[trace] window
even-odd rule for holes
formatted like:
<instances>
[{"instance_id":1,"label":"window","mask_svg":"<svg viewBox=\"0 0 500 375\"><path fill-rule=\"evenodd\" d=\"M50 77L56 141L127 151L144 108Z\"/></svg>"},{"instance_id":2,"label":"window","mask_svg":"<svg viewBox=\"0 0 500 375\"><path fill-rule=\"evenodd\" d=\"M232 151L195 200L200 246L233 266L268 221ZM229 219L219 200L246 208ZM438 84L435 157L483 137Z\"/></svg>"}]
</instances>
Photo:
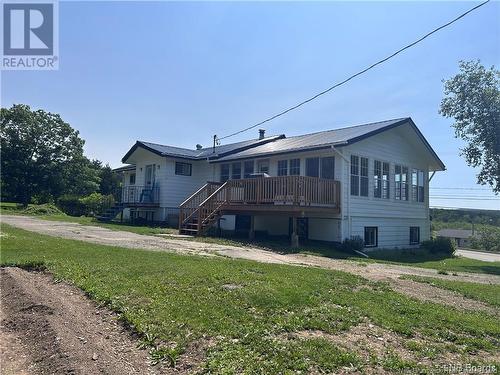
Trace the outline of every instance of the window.
<instances>
[{"instance_id":1,"label":"window","mask_svg":"<svg viewBox=\"0 0 500 375\"><path fill-rule=\"evenodd\" d=\"M278 176L286 176L288 173L288 160L279 160L278 163Z\"/></svg>"},{"instance_id":2,"label":"window","mask_svg":"<svg viewBox=\"0 0 500 375\"><path fill-rule=\"evenodd\" d=\"M330 179L334 179L335 158L333 157L324 157L322 158L321 159L321 178Z\"/></svg>"},{"instance_id":3,"label":"window","mask_svg":"<svg viewBox=\"0 0 500 375\"><path fill-rule=\"evenodd\" d=\"M259 160L257 163L257 168L259 173L269 173L269 160L267 159L265 160Z\"/></svg>"},{"instance_id":4,"label":"window","mask_svg":"<svg viewBox=\"0 0 500 375\"><path fill-rule=\"evenodd\" d=\"M376 198L382 198L382 164L380 161L376 160L374 162L374 166L373 179L374 187L373 196Z\"/></svg>"},{"instance_id":5,"label":"window","mask_svg":"<svg viewBox=\"0 0 500 375\"><path fill-rule=\"evenodd\" d=\"M230 172L230 165L228 164L222 164L220 168L221 168L220 173L220 181L223 182L229 180Z\"/></svg>"},{"instance_id":6,"label":"window","mask_svg":"<svg viewBox=\"0 0 500 375\"><path fill-rule=\"evenodd\" d=\"M378 245L378 227L365 227L364 230L364 243L365 247L377 247Z\"/></svg>"},{"instance_id":7,"label":"window","mask_svg":"<svg viewBox=\"0 0 500 375\"><path fill-rule=\"evenodd\" d=\"M424 172L420 170L419 172L418 170L418 201L420 202L424 202L424 194L425 196L424 190L425 192L424 185L425 181L424 180Z\"/></svg>"},{"instance_id":8,"label":"window","mask_svg":"<svg viewBox=\"0 0 500 375\"><path fill-rule=\"evenodd\" d=\"M359 157L354 155L351 155L351 195L358 196L359 194Z\"/></svg>"},{"instance_id":9,"label":"window","mask_svg":"<svg viewBox=\"0 0 500 375\"><path fill-rule=\"evenodd\" d=\"M360 196L364 196L367 197L368 195L368 158L361 157L360 160L361 167L360 170Z\"/></svg>"},{"instance_id":10,"label":"window","mask_svg":"<svg viewBox=\"0 0 500 375\"><path fill-rule=\"evenodd\" d=\"M136 180L136 175L137 174L133 173L131 175L130 173L129 179L129 183L130 185L134 185Z\"/></svg>"},{"instance_id":11,"label":"window","mask_svg":"<svg viewBox=\"0 0 500 375\"><path fill-rule=\"evenodd\" d=\"M245 161L244 164L244 178L250 178L251 176L254 172L254 162L252 161Z\"/></svg>"},{"instance_id":12,"label":"window","mask_svg":"<svg viewBox=\"0 0 500 375\"><path fill-rule=\"evenodd\" d=\"M395 187L396 191L395 198L397 200L408 200L408 168L400 165L395 165Z\"/></svg>"},{"instance_id":13,"label":"window","mask_svg":"<svg viewBox=\"0 0 500 375\"><path fill-rule=\"evenodd\" d=\"M315 177L319 177L319 159L320 158L317 157L313 158L307 158L306 161L306 176Z\"/></svg>"},{"instance_id":14,"label":"window","mask_svg":"<svg viewBox=\"0 0 500 375\"><path fill-rule=\"evenodd\" d=\"M192 174L192 166L190 163L176 162L175 165L175 174L178 175L191 176Z\"/></svg>"},{"instance_id":15,"label":"window","mask_svg":"<svg viewBox=\"0 0 500 375\"><path fill-rule=\"evenodd\" d=\"M390 197L390 192L389 171L389 163L385 162L384 162L382 166L382 198L387 199L391 198Z\"/></svg>"},{"instance_id":16,"label":"window","mask_svg":"<svg viewBox=\"0 0 500 375\"><path fill-rule=\"evenodd\" d=\"M241 162L234 162L236 163L232 163L232 171L231 178L235 180L236 179L241 179Z\"/></svg>"},{"instance_id":17,"label":"window","mask_svg":"<svg viewBox=\"0 0 500 375\"><path fill-rule=\"evenodd\" d=\"M289 175L300 175L300 159L296 158L298 159L291 159L289 163L290 165Z\"/></svg>"},{"instance_id":18,"label":"window","mask_svg":"<svg viewBox=\"0 0 500 375\"><path fill-rule=\"evenodd\" d=\"M418 171L415 169L413 169L411 175L411 193L412 201L417 201L418 195Z\"/></svg>"},{"instance_id":19,"label":"window","mask_svg":"<svg viewBox=\"0 0 500 375\"><path fill-rule=\"evenodd\" d=\"M420 227L410 227L410 245L420 244Z\"/></svg>"}]
</instances>

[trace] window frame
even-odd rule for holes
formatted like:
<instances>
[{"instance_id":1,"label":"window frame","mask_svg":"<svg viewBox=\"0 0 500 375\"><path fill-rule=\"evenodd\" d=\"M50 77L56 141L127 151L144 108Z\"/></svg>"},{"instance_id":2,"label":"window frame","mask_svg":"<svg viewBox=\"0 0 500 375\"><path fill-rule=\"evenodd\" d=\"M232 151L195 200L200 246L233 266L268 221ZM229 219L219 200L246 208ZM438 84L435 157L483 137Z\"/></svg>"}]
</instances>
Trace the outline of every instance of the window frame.
<instances>
[{"instance_id":1,"label":"window frame","mask_svg":"<svg viewBox=\"0 0 500 375\"><path fill-rule=\"evenodd\" d=\"M299 158L293 158L295 159L290 159L288 165L289 163L289 175L295 175L300 176L301 159ZM296 163L299 165L294 165Z\"/></svg>"},{"instance_id":2,"label":"window frame","mask_svg":"<svg viewBox=\"0 0 500 375\"><path fill-rule=\"evenodd\" d=\"M232 163L231 164L231 171L230 178L233 180L238 180L242 178L242 163L240 162L234 162ZM239 170L239 173L237 174L236 175L235 171ZM238 168L235 168L236 167Z\"/></svg>"},{"instance_id":3,"label":"window frame","mask_svg":"<svg viewBox=\"0 0 500 375\"><path fill-rule=\"evenodd\" d=\"M420 227L418 226L410 226L409 229L409 244L412 245L416 245L420 244ZM413 230L417 230L416 231L417 236L416 241L413 237Z\"/></svg>"},{"instance_id":4,"label":"window frame","mask_svg":"<svg viewBox=\"0 0 500 375\"><path fill-rule=\"evenodd\" d=\"M388 162L382 162L382 199L389 199L391 198L390 193L390 163ZM387 178L384 177L387 176Z\"/></svg>"},{"instance_id":5,"label":"window frame","mask_svg":"<svg viewBox=\"0 0 500 375\"><path fill-rule=\"evenodd\" d=\"M409 172L409 168L402 164L395 164L395 172L394 176L395 186L395 199L399 201L409 201L409 186L408 182ZM397 172L399 168L399 173Z\"/></svg>"},{"instance_id":6,"label":"window frame","mask_svg":"<svg viewBox=\"0 0 500 375\"><path fill-rule=\"evenodd\" d=\"M362 197L368 197L369 195L369 159L370 158L361 156L359 160L360 160L360 166L359 170L360 174L359 189L359 196ZM364 166L363 164L364 160L366 162ZM362 172L366 171L366 173L365 174ZM364 189L364 188L366 188L366 193Z\"/></svg>"},{"instance_id":7,"label":"window frame","mask_svg":"<svg viewBox=\"0 0 500 375\"><path fill-rule=\"evenodd\" d=\"M277 175L280 176L287 176L288 174L289 161L286 159L282 159L284 160L278 160L277 165Z\"/></svg>"},{"instance_id":8,"label":"window frame","mask_svg":"<svg viewBox=\"0 0 500 375\"><path fill-rule=\"evenodd\" d=\"M382 197L382 174L383 176L382 168L383 162L379 160L373 160L373 197L379 199L383 198Z\"/></svg>"},{"instance_id":9,"label":"window frame","mask_svg":"<svg viewBox=\"0 0 500 375\"><path fill-rule=\"evenodd\" d=\"M320 160L320 176L321 178L334 180L335 178L335 156L328 156L324 157L321 157ZM332 162L331 177L325 177L325 173L324 172L328 169L324 169L324 165L325 161L330 161L328 160L332 160Z\"/></svg>"},{"instance_id":10,"label":"window frame","mask_svg":"<svg viewBox=\"0 0 500 375\"><path fill-rule=\"evenodd\" d=\"M228 163L224 163L220 165L220 182L225 182L229 180L231 175L231 165ZM223 173L223 171L226 167L227 169L227 173ZM228 178L223 178L226 177Z\"/></svg>"},{"instance_id":11,"label":"window frame","mask_svg":"<svg viewBox=\"0 0 500 375\"><path fill-rule=\"evenodd\" d=\"M184 176L192 176L192 165L191 163L176 161L175 164L175 175ZM180 173L184 170L181 168L180 170L178 167L179 166L187 166L188 168L188 173Z\"/></svg>"},{"instance_id":12,"label":"window frame","mask_svg":"<svg viewBox=\"0 0 500 375\"><path fill-rule=\"evenodd\" d=\"M135 185L136 181L136 172L132 173L130 173L129 176L129 185ZM133 178L133 182L132 180Z\"/></svg>"},{"instance_id":13,"label":"window frame","mask_svg":"<svg viewBox=\"0 0 500 375\"><path fill-rule=\"evenodd\" d=\"M319 178L320 176L320 157L308 157L310 158L306 158L305 175L309 177L314 177ZM310 167L315 167L313 168L315 169L310 172L316 172L315 174L313 173L313 175L307 173L311 170L307 169ZM315 165L311 163L313 163L314 161Z\"/></svg>"},{"instance_id":14,"label":"window frame","mask_svg":"<svg viewBox=\"0 0 500 375\"><path fill-rule=\"evenodd\" d=\"M255 168L255 165L254 160L248 160L243 162L243 178L251 178L251 176L254 172ZM250 164L251 166L251 168L249 168ZM251 172L250 170L251 169Z\"/></svg>"},{"instance_id":15,"label":"window frame","mask_svg":"<svg viewBox=\"0 0 500 375\"><path fill-rule=\"evenodd\" d=\"M360 157L356 155L351 154L350 159L350 195L353 196L359 196L360 188L359 174L360 172L359 168L360 168L359 164Z\"/></svg>"},{"instance_id":16,"label":"window frame","mask_svg":"<svg viewBox=\"0 0 500 375\"><path fill-rule=\"evenodd\" d=\"M378 247L378 227L376 226L365 226L364 229L364 237L363 239L365 248L371 248ZM372 244L367 244L367 234L369 230L374 230L374 243Z\"/></svg>"}]
</instances>

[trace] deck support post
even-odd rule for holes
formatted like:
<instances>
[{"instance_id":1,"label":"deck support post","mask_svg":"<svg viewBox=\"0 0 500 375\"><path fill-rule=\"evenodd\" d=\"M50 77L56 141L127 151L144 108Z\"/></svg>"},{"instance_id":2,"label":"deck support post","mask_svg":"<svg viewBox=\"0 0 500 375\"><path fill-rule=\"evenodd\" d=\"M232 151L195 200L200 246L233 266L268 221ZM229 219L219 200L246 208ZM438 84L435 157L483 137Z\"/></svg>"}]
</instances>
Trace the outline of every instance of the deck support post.
<instances>
[{"instance_id":1,"label":"deck support post","mask_svg":"<svg viewBox=\"0 0 500 375\"><path fill-rule=\"evenodd\" d=\"M250 218L250 223L249 238L250 240L254 240L255 238L254 219L254 215L251 215Z\"/></svg>"},{"instance_id":2,"label":"deck support post","mask_svg":"<svg viewBox=\"0 0 500 375\"><path fill-rule=\"evenodd\" d=\"M291 247L294 248L298 248L299 246L299 239L297 231L297 217L295 216L293 217L292 218L292 224L291 243Z\"/></svg>"}]
</instances>

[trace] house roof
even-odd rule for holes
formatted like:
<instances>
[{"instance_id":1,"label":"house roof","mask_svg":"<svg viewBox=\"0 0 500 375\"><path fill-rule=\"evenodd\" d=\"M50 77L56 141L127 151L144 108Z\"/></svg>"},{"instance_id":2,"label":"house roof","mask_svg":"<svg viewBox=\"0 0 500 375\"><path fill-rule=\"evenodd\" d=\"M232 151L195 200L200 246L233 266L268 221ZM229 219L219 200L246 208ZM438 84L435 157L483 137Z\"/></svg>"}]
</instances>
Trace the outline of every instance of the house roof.
<instances>
[{"instance_id":1,"label":"house roof","mask_svg":"<svg viewBox=\"0 0 500 375\"><path fill-rule=\"evenodd\" d=\"M198 150L189 149L172 146L158 144L144 141L137 141L136 143L127 153L122 159L124 163L137 148L141 147L161 156L167 156L187 159L198 160L209 158L216 158L228 155L228 154L245 150L249 148L258 146L284 137L284 135L280 135L276 136L271 136L260 139L255 139L249 140L213 147L202 148Z\"/></svg>"},{"instance_id":2,"label":"house roof","mask_svg":"<svg viewBox=\"0 0 500 375\"><path fill-rule=\"evenodd\" d=\"M116 168L113 169L113 172L122 172L126 171L135 170L136 168L136 166L131 164L127 165L126 165Z\"/></svg>"},{"instance_id":3,"label":"house roof","mask_svg":"<svg viewBox=\"0 0 500 375\"><path fill-rule=\"evenodd\" d=\"M444 163L440 159L422 134L415 125L411 118L407 117L341 128L285 138L240 152L216 159L217 162L260 156L260 157L292 152L308 151L326 148L330 148L334 146L340 147L352 144L377 134L394 128L403 125L408 124L413 128L424 145L436 160L437 164L441 170L445 169Z\"/></svg>"},{"instance_id":4,"label":"house roof","mask_svg":"<svg viewBox=\"0 0 500 375\"><path fill-rule=\"evenodd\" d=\"M442 229L437 232L437 236L439 237L458 238L467 239L473 236L473 234L472 230L454 229Z\"/></svg>"},{"instance_id":5,"label":"house roof","mask_svg":"<svg viewBox=\"0 0 500 375\"><path fill-rule=\"evenodd\" d=\"M436 161L437 170L444 170L445 166L414 123L410 117L401 118L347 127L290 137L283 135L268 137L261 140L256 139L218 146L214 149L211 147L198 150L192 150L140 141L135 144L124 157L121 161L125 162L138 146L162 156L170 156L196 160L201 159L208 159L214 162L219 162L256 157L261 157L285 153L307 151L328 148L335 146L340 147L358 142L369 137L408 123L414 130L424 145Z\"/></svg>"}]
</instances>

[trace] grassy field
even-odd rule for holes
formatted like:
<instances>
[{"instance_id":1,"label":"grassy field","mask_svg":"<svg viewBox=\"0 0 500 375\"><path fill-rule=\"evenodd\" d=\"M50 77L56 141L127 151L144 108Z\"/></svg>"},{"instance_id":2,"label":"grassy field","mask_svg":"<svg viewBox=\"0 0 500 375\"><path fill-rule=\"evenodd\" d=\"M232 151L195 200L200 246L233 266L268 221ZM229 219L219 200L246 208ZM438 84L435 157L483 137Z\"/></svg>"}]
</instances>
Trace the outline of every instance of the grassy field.
<instances>
[{"instance_id":1,"label":"grassy field","mask_svg":"<svg viewBox=\"0 0 500 375\"><path fill-rule=\"evenodd\" d=\"M481 301L496 307L500 307L500 285L494 285L480 284L471 282L455 281L446 280L429 277L413 276L404 276L403 278L411 279L412 280L423 283L427 283L441 288L457 292L469 298Z\"/></svg>"},{"instance_id":2,"label":"grassy field","mask_svg":"<svg viewBox=\"0 0 500 375\"><path fill-rule=\"evenodd\" d=\"M376 250L369 253L370 258L365 258L360 256L339 251L329 244L311 241L307 242L297 249L291 249L286 238L273 239L269 238L250 241L244 238L196 237L187 240L236 246L250 246L281 253L302 253L328 257L336 259L344 259L366 263L383 263L396 264L435 269L447 273L460 272L485 273L500 275L500 262L487 262L459 257L447 257L440 254L432 254L423 249L399 250ZM46 220L74 222L83 225L92 225L99 226L113 230L122 230L144 235L177 234L178 229L154 226L140 226L117 222L109 223L99 222L91 217L75 217L63 214L53 214L51 215L39 215L38 218ZM1 213L8 214L22 214L22 211L15 204L2 202L0 206Z\"/></svg>"},{"instance_id":3,"label":"grassy field","mask_svg":"<svg viewBox=\"0 0 500 375\"><path fill-rule=\"evenodd\" d=\"M48 269L55 278L68 281L83 289L90 297L112 308L143 337L143 344L150 347L152 357L175 363L195 340L210 341L204 366L209 373L282 373L315 371L331 372L343 367L351 367L360 371L374 367L397 372L404 368L418 369L439 361L451 352L470 362L483 363L498 349L500 328L495 317L480 312L463 312L440 304L419 302L391 290L385 283L374 283L347 273L310 268L257 263L248 261L180 255L103 246L40 235L2 225L1 264ZM397 350L371 353L368 361L355 349L336 343L325 336L301 336L300 332L319 331L325 334L339 334L362 322L369 322L396 336L401 343L399 349L407 351L412 355L404 357Z\"/></svg>"}]
</instances>

